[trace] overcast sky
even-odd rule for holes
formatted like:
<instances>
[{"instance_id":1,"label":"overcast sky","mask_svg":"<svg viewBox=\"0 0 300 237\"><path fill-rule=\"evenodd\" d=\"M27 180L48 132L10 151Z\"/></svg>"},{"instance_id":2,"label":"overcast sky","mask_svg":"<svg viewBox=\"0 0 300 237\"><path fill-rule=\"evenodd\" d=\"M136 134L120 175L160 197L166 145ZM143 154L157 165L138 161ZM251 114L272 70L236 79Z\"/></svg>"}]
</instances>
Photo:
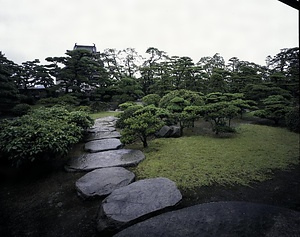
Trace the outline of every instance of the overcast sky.
<instances>
[{"instance_id":1,"label":"overcast sky","mask_svg":"<svg viewBox=\"0 0 300 237\"><path fill-rule=\"evenodd\" d=\"M166 52L170 56L190 56L196 64L201 57L211 56L218 52L226 61L230 58L235 56L242 60L265 65L265 58L269 55L274 56L283 48L299 47L298 16L298 11L276 0L83 0L0 0L0 51L5 54L7 58L18 63L38 58L42 61L49 56L63 56L67 49L72 49L75 43L89 45L95 43L99 52L107 48L123 49L128 48L134 48L142 55L148 47L155 47Z\"/></svg>"}]
</instances>

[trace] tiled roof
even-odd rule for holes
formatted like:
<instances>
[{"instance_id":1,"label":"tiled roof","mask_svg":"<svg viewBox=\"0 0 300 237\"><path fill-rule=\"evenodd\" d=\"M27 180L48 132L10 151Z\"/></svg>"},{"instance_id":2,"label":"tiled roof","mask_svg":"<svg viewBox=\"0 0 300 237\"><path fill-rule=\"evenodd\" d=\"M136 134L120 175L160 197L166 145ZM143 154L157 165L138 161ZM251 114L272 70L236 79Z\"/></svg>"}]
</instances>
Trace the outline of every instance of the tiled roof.
<instances>
[{"instance_id":1,"label":"tiled roof","mask_svg":"<svg viewBox=\"0 0 300 237\"><path fill-rule=\"evenodd\" d=\"M97 52L95 44L91 46L87 45L79 45L75 44L73 50L75 50L82 49L87 50L93 53L96 53Z\"/></svg>"}]
</instances>

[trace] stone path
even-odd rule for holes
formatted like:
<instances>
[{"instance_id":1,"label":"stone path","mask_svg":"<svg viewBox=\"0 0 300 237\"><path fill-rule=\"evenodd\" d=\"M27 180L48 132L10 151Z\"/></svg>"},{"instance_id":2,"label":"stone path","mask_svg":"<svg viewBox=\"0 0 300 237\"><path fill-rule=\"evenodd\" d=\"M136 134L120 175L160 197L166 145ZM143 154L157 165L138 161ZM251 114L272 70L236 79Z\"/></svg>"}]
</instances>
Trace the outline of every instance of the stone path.
<instances>
[{"instance_id":1,"label":"stone path","mask_svg":"<svg viewBox=\"0 0 300 237\"><path fill-rule=\"evenodd\" d=\"M112 168L97 169L93 171L88 173L81 178L76 182L76 188L79 196L83 197L84 199L96 196L105 196L109 194L114 190L130 184L134 180L135 176L133 173L121 167L114 167Z\"/></svg>"},{"instance_id":2,"label":"stone path","mask_svg":"<svg viewBox=\"0 0 300 237\"><path fill-rule=\"evenodd\" d=\"M242 202L222 202L202 204L154 216L156 212L163 212L179 203L182 197L174 182L166 178L157 178L141 180L134 182L135 175L123 167L136 166L146 157L140 150L123 149L119 139L121 135L115 130L116 117L107 117L95 121L94 127L88 130L89 134L86 138L85 153L77 157L72 158L65 167L68 172L88 172L79 179L75 185L78 195L84 199L107 196L100 204L96 222L98 231L102 233L115 233L119 231L115 236L142 236L164 236L168 237L193 236L292 236L300 236L300 213L286 209L273 206Z\"/></svg>"},{"instance_id":3,"label":"stone path","mask_svg":"<svg viewBox=\"0 0 300 237\"><path fill-rule=\"evenodd\" d=\"M107 196L102 202L100 206L97 221L97 227L100 232L119 230L129 223L133 223L137 219L159 210L176 205L182 198L182 196L175 183L166 178L146 179L132 183L136 176L131 172L123 167L135 166L145 159L144 153L138 150L124 149L120 139L121 135L115 128L117 118L111 116L105 118L97 119L94 126L88 130L88 134L85 140L84 153L76 157L74 157L66 164L65 169L70 172L89 172L84 175L76 182L75 186L78 196L84 199Z\"/></svg>"},{"instance_id":4,"label":"stone path","mask_svg":"<svg viewBox=\"0 0 300 237\"><path fill-rule=\"evenodd\" d=\"M121 149L123 145L120 141L120 133L116 131L115 126L117 119L118 118L111 116L102 118L96 120L94 126L88 130L88 135L86 139L86 143L84 147L85 153L76 157L74 157L66 164L65 169L68 171L91 171L95 169L111 167L122 167L135 166L142 161L145 157L141 151L137 150L125 149Z\"/></svg>"},{"instance_id":5,"label":"stone path","mask_svg":"<svg viewBox=\"0 0 300 237\"><path fill-rule=\"evenodd\" d=\"M182 196L175 183L167 178L154 178L152 179L147 179L138 181L113 191L103 202L98 214L97 227L99 232L107 230L107 229L118 230L124 226L128 226L132 222L142 217L159 210L176 205L182 198Z\"/></svg>"},{"instance_id":6,"label":"stone path","mask_svg":"<svg viewBox=\"0 0 300 237\"><path fill-rule=\"evenodd\" d=\"M95 169L113 167L126 167L135 166L142 161L145 157L143 153L139 150L123 149L119 149L117 150L113 150L94 153L85 153L69 161L69 162L65 167L66 170L71 172L74 171L91 171Z\"/></svg>"}]
</instances>

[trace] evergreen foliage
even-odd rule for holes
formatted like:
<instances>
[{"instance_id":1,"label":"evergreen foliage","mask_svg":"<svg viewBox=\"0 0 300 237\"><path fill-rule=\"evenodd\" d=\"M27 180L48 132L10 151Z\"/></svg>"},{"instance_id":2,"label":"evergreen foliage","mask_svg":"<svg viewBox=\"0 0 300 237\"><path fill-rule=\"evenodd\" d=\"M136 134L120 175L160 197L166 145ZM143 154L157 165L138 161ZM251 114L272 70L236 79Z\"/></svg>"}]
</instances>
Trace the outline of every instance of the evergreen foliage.
<instances>
[{"instance_id":1,"label":"evergreen foliage","mask_svg":"<svg viewBox=\"0 0 300 237\"><path fill-rule=\"evenodd\" d=\"M300 133L300 114L299 105L298 107L294 107L292 108L286 113L285 118L285 122L288 129L294 132Z\"/></svg>"},{"instance_id":2,"label":"evergreen foliage","mask_svg":"<svg viewBox=\"0 0 300 237\"><path fill-rule=\"evenodd\" d=\"M122 135L121 139L122 143L126 144L134 142L136 139L140 139L143 143L143 147L148 147L148 141L147 141L149 136L152 135L161 128L164 124L164 122L160 119L158 114L162 115L161 114L161 111L155 107L153 106L147 106L137 110L128 118L124 120L124 127L122 131ZM131 106L129 109L132 108Z\"/></svg>"},{"instance_id":3,"label":"evergreen foliage","mask_svg":"<svg viewBox=\"0 0 300 237\"><path fill-rule=\"evenodd\" d=\"M283 120L288 112L289 109L288 104L289 106L289 101L282 96L280 95L272 95L263 100L264 109L259 110L254 113L254 115L262 118L266 118L271 120L274 121L275 125L278 125L280 120Z\"/></svg>"},{"instance_id":4,"label":"evergreen foliage","mask_svg":"<svg viewBox=\"0 0 300 237\"><path fill-rule=\"evenodd\" d=\"M71 145L79 142L83 135L83 131L92 125L93 123L87 114L81 111L70 112L62 107L55 107L51 108L41 108L33 111L29 114L14 120L5 120L0 123L0 147L1 157L9 160L14 166L18 166L39 160L52 159L58 156L66 155Z\"/></svg>"},{"instance_id":5,"label":"evergreen foliage","mask_svg":"<svg viewBox=\"0 0 300 237\"><path fill-rule=\"evenodd\" d=\"M14 82L13 76L16 65L11 61L7 59L1 51L0 52L0 114L9 112L18 102L19 99L18 96L19 93L16 85Z\"/></svg>"}]
</instances>

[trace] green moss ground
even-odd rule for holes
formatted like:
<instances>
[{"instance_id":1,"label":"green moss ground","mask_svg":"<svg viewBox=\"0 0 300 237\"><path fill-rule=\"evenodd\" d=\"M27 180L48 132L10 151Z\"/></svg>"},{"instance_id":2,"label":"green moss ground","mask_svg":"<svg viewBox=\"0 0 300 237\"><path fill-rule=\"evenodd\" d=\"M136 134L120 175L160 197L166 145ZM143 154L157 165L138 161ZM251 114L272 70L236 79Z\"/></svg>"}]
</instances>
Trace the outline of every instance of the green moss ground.
<instances>
[{"instance_id":1,"label":"green moss ground","mask_svg":"<svg viewBox=\"0 0 300 237\"><path fill-rule=\"evenodd\" d=\"M179 188L186 189L191 189L202 186L219 185L251 185L252 182L263 181L271 178L273 170L284 170L291 169L294 165L299 163L299 134L293 133L285 129L259 125L243 124L237 128L238 133L232 137L224 138L218 138L208 135L204 136L202 135L177 138L157 139L150 141L149 148L143 150L147 158L134 169L138 179L157 177L166 177L176 182ZM135 145L130 147L141 149Z\"/></svg>"},{"instance_id":2,"label":"green moss ground","mask_svg":"<svg viewBox=\"0 0 300 237\"><path fill-rule=\"evenodd\" d=\"M89 114L91 115L89 116L93 119L101 118L109 116L116 116L121 112L109 111L104 111L106 112L101 112Z\"/></svg>"}]
</instances>

